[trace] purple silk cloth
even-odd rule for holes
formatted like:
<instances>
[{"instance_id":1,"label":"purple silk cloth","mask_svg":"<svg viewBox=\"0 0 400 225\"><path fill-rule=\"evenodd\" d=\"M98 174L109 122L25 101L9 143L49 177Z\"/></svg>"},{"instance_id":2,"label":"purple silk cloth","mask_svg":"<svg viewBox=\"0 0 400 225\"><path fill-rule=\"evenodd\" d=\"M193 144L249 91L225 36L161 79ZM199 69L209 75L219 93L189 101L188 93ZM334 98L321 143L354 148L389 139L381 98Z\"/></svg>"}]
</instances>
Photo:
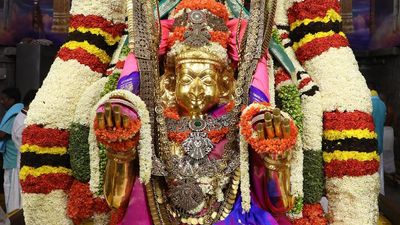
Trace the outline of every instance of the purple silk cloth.
<instances>
[{"instance_id":1,"label":"purple silk cloth","mask_svg":"<svg viewBox=\"0 0 400 225\"><path fill-rule=\"evenodd\" d=\"M254 86L251 86L250 89L249 93L250 103L259 102L269 102L269 100L265 93L261 91L261 90Z\"/></svg>"},{"instance_id":2,"label":"purple silk cloth","mask_svg":"<svg viewBox=\"0 0 400 225\"><path fill-rule=\"evenodd\" d=\"M117 225L152 225L152 220L149 208L147 204L147 198L145 188L143 184L142 185L137 177L136 180L131 192L129 204L124 216L123 220Z\"/></svg>"},{"instance_id":3,"label":"purple silk cloth","mask_svg":"<svg viewBox=\"0 0 400 225\"><path fill-rule=\"evenodd\" d=\"M134 71L135 72L131 72L129 75L123 76L121 76L119 80L117 85L117 89L122 89L127 90L131 92L136 95L140 94L139 93L140 83L140 72Z\"/></svg>"},{"instance_id":4,"label":"purple silk cloth","mask_svg":"<svg viewBox=\"0 0 400 225\"><path fill-rule=\"evenodd\" d=\"M225 220L216 223L213 225L239 225L243 224L248 225L279 225L271 214L264 210L260 208L255 204L251 203L251 208L249 212L243 214L243 210L241 204L241 197L239 197L236 201L233 208L231 212Z\"/></svg>"}]
</instances>

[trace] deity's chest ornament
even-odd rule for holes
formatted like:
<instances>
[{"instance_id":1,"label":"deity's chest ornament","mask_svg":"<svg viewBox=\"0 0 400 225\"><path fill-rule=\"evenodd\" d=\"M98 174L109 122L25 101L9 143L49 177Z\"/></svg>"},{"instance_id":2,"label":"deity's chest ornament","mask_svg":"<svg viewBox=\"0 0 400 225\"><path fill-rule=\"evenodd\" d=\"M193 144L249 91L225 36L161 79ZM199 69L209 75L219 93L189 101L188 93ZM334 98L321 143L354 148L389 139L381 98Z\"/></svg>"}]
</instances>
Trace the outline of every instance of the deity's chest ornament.
<instances>
[{"instance_id":1,"label":"deity's chest ornament","mask_svg":"<svg viewBox=\"0 0 400 225\"><path fill-rule=\"evenodd\" d=\"M190 157L194 159L199 160L205 157L211 152L214 147L214 145L210 139L208 137L207 133L203 132L207 127L207 122L200 118L196 119L193 119L193 120L189 122L189 127L192 132L191 132L189 136L182 144L182 146L185 151Z\"/></svg>"}]
</instances>

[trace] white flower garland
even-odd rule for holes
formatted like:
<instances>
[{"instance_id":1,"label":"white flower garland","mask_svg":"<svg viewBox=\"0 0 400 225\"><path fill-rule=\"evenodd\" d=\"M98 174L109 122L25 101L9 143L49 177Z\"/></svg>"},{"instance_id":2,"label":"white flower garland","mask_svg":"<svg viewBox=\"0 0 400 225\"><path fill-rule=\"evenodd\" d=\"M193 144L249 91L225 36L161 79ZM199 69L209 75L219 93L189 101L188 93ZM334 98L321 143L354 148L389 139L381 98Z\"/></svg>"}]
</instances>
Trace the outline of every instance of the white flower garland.
<instances>
[{"instance_id":1,"label":"white flower garland","mask_svg":"<svg viewBox=\"0 0 400 225\"><path fill-rule=\"evenodd\" d=\"M68 195L62 190L56 190L48 194L44 194L24 193L22 195L24 214L25 223L31 225L42 225L46 224L51 225L73 225L73 222L67 216L67 210L66 208Z\"/></svg>"},{"instance_id":2,"label":"white flower garland","mask_svg":"<svg viewBox=\"0 0 400 225\"><path fill-rule=\"evenodd\" d=\"M347 111L348 112L358 110L363 112L372 113L372 105L369 91L366 85L365 79L359 71L358 65L353 54L351 49L348 47L342 47L340 48L332 48L318 56L315 57L304 64L311 77L319 86L321 91L323 110L328 112L338 110L341 112Z\"/></svg>"},{"instance_id":3,"label":"white flower garland","mask_svg":"<svg viewBox=\"0 0 400 225\"><path fill-rule=\"evenodd\" d=\"M92 121L88 120L90 119L90 113L92 108L100 99L100 94L108 80L108 77L104 77L99 80L86 89L79 101L77 105L74 118L74 122L82 125L89 126Z\"/></svg>"},{"instance_id":4,"label":"white flower garland","mask_svg":"<svg viewBox=\"0 0 400 225\"><path fill-rule=\"evenodd\" d=\"M304 116L303 121L303 132L302 136L303 144L303 149L305 150L322 151L322 132L323 128L322 119L323 115L321 93L318 91L312 96L302 96L302 107ZM296 58L293 49L290 47L285 49L285 51L293 63L295 67L296 71L304 71L303 67L300 64ZM300 92L303 90L307 90L316 83L310 82L308 85L304 86ZM302 77L306 76L310 76L307 74L303 74Z\"/></svg>"},{"instance_id":5,"label":"white flower garland","mask_svg":"<svg viewBox=\"0 0 400 225\"><path fill-rule=\"evenodd\" d=\"M125 23L126 7L126 1L121 0L115 1L104 0L88 1L76 0L71 2L72 4L70 13L73 15L77 15L82 14L85 16L93 15L102 17L115 23Z\"/></svg>"},{"instance_id":6,"label":"white flower garland","mask_svg":"<svg viewBox=\"0 0 400 225\"><path fill-rule=\"evenodd\" d=\"M42 124L48 128L68 129L73 119L76 107L76 105L85 89L96 81L101 78L101 74L93 71L88 67L75 60L64 61L58 58L57 58L53 64L48 75L44 81L35 98L31 103L29 113L25 122L27 125L38 124Z\"/></svg>"},{"instance_id":7,"label":"white flower garland","mask_svg":"<svg viewBox=\"0 0 400 225\"><path fill-rule=\"evenodd\" d=\"M90 127L88 139L89 146L90 168L90 175L89 186L91 191L95 197L104 197L98 195L100 183L100 173L99 162L100 164L99 148L97 144L97 141L94 130L94 122L90 123ZM93 121L95 117L92 112L90 119L90 121Z\"/></svg>"},{"instance_id":8,"label":"white flower garland","mask_svg":"<svg viewBox=\"0 0 400 225\"><path fill-rule=\"evenodd\" d=\"M291 195L297 199L303 199L304 195L303 190L303 160L304 158L302 146L302 141L301 134L298 134L298 135L295 148L293 152L292 153L292 159L290 162L290 177L291 191ZM298 214L291 213L288 215L293 219L302 217L302 213L301 210Z\"/></svg>"},{"instance_id":9,"label":"white flower garland","mask_svg":"<svg viewBox=\"0 0 400 225\"><path fill-rule=\"evenodd\" d=\"M268 72L269 84L270 102L269 102L273 108L274 106L275 108L275 79L274 66L274 62L271 55L270 55L267 60L268 69L269 73Z\"/></svg>"},{"instance_id":10,"label":"white flower garland","mask_svg":"<svg viewBox=\"0 0 400 225\"><path fill-rule=\"evenodd\" d=\"M105 213L107 214L94 214L93 219L93 225L108 225L110 221L110 213Z\"/></svg>"},{"instance_id":11,"label":"white flower garland","mask_svg":"<svg viewBox=\"0 0 400 225\"><path fill-rule=\"evenodd\" d=\"M96 115L96 110L109 99L113 97L121 97L126 100L132 103L141 121L140 136L138 148L139 156L139 177L142 183L148 183L151 177L152 161L152 152L153 146L152 142L151 133L150 120L149 113L144 102L137 96L128 91L124 90L115 90L102 97L98 103L92 108L91 112L90 121L93 121ZM97 193L99 186L99 151L94 133L93 122L90 126L89 138L91 165L90 164L91 171L90 188L93 193Z\"/></svg>"},{"instance_id":12,"label":"white flower garland","mask_svg":"<svg viewBox=\"0 0 400 225\"><path fill-rule=\"evenodd\" d=\"M366 176L356 177L350 177L346 176L342 178L329 178L326 182L327 194L329 201L329 213L333 221L332 225L345 225L349 224L376 225L379 213L378 206L378 197L380 185L379 184L379 176L376 172L375 174Z\"/></svg>"},{"instance_id":13,"label":"white flower garland","mask_svg":"<svg viewBox=\"0 0 400 225\"><path fill-rule=\"evenodd\" d=\"M211 42L210 43L206 45L195 49L201 52L206 52L212 54L217 57L222 61L226 63L228 63L228 59L227 50L220 45L219 43ZM181 42L176 42L171 48L167 55L169 58L173 58L183 52L192 49L192 47Z\"/></svg>"}]
</instances>

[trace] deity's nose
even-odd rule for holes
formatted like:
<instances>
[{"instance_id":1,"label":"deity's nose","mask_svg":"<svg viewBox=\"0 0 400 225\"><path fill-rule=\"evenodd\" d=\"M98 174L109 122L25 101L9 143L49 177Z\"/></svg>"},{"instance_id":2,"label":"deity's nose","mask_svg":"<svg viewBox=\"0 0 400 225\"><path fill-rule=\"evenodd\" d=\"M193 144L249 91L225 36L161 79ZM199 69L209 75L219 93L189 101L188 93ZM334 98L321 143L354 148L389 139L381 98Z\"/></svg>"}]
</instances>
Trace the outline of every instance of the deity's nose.
<instances>
[{"instance_id":1,"label":"deity's nose","mask_svg":"<svg viewBox=\"0 0 400 225\"><path fill-rule=\"evenodd\" d=\"M202 83L200 79L198 78L196 78L192 84L192 88L191 86L192 91L191 91L194 96L198 98L199 97L203 96L204 94L204 88L202 87Z\"/></svg>"}]
</instances>

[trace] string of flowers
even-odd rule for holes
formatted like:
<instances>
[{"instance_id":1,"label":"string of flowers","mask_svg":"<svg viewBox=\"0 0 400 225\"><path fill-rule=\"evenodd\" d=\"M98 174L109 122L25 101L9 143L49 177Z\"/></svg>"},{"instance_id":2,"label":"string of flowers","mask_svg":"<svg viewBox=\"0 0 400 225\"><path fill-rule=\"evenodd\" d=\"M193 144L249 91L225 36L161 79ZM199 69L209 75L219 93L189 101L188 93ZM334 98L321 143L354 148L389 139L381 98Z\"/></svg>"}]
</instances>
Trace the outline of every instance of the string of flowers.
<instances>
[{"instance_id":1,"label":"string of flowers","mask_svg":"<svg viewBox=\"0 0 400 225\"><path fill-rule=\"evenodd\" d=\"M291 149L295 146L297 137L298 130L291 119L290 123L290 128L291 130L289 138L281 139L264 139L260 140L257 136L252 126L251 122L254 117L261 112L264 111L272 110L268 103L254 103L248 106L246 111L241 115L239 126L240 126L240 133L256 152L260 154L266 153L267 154L282 154L287 151ZM290 118L288 115L283 113L283 117Z\"/></svg>"}]
</instances>

